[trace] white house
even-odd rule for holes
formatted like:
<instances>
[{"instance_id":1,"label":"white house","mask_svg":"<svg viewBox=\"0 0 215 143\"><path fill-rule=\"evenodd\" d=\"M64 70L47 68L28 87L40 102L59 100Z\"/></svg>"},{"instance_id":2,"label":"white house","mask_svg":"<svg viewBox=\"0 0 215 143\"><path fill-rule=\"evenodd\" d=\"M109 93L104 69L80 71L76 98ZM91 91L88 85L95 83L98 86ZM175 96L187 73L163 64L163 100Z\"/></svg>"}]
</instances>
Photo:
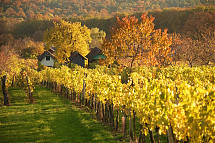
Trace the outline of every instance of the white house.
<instances>
[{"instance_id":1,"label":"white house","mask_svg":"<svg viewBox=\"0 0 215 143\"><path fill-rule=\"evenodd\" d=\"M49 67L53 67L56 60L56 59L53 54L49 51L45 51L43 54L38 57L38 62L41 62L42 65Z\"/></svg>"}]
</instances>

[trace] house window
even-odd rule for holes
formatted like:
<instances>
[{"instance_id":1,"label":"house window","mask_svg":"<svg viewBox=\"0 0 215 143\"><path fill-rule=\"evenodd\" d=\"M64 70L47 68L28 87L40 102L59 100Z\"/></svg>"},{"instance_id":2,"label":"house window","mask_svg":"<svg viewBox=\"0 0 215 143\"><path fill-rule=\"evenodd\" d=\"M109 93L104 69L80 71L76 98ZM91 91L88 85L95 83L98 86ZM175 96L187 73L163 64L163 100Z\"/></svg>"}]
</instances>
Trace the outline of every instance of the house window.
<instances>
[{"instance_id":1,"label":"house window","mask_svg":"<svg viewBox=\"0 0 215 143\"><path fill-rule=\"evenodd\" d=\"M46 61L50 61L50 56L46 56Z\"/></svg>"}]
</instances>

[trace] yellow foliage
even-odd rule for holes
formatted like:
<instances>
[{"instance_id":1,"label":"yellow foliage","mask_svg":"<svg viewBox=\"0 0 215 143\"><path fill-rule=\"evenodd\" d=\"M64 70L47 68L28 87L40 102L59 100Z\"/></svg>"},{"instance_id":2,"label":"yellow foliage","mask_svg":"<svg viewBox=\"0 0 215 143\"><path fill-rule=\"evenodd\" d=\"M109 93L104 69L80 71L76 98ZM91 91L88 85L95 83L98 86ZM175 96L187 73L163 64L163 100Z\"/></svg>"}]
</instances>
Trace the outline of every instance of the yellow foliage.
<instances>
[{"instance_id":1,"label":"yellow foliage","mask_svg":"<svg viewBox=\"0 0 215 143\"><path fill-rule=\"evenodd\" d=\"M91 41L92 40L90 36L91 30L86 27L87 26L82 26L80 22L70 23L72 22L67 22L62 20L58 23L55 23L55 26L45 33L44 40L46 44L46 48L48 48L48 49L53 46L57 49L55 54L57 59L60 63L64 63L67 59L70 56L71 52L77 51L84 56L86 56L89 52L89 44Z\"/></svg>"}]
</instances>

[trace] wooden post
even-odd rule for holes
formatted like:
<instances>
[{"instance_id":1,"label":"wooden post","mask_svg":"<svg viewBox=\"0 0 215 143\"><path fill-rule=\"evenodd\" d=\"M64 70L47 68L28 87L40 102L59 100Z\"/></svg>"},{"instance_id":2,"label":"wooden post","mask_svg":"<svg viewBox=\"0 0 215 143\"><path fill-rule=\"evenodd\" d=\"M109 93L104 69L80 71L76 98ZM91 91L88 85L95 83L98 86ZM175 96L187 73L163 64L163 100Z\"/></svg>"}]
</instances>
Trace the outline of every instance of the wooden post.
<instances>
[{"instance_id":1,"label":"wooden post","mask_svg":"<svg viewBox=\"0 0 215 143\"><path fill-rule=\"evenodd\" d=\"M93 98L94 100L94 93L91 98L91 109L93 109L93 105L94 101Z\"/></svg>"},{"instance_id":2,"label":"wooden post","mask_svg":"<svg viewBox=\"0 0 215 143\"><path fill-rule=\"evenodd\" d=\"M75 93L74 88L72 92L73 97L73 101L76 102L76 91Z\"/></svg>"},{"instance_id":3,"label":"wooden post","mask_svg":"<svg viewBox=\"0 0 215 143\"><path fill-rule=\"evenodd\" d=\"M33 100L33 95L31 91L30 86L28 81L28 77L26 75L26 79L29 93L29 102L32 103L33 103L34 99Z\"/></svg>"},{"instance_id":4,"label":"wooden post","mask_svg":"<svg viewBox=\"0 0 215 143\"><path fill-rule=\"evenodd\" d=\"M148 129L150 136L151 143L155 143L154 136L153 137L153 133L148 127ZM147 128L147 123L146 126Z\"/></svg>"},{"instance_id":5,"label":"wooden post","mask_svg":"<svg viewBox=\"0 0 215 143\"><path fill-rule=\"evenodd\" d=\"M74 92L75 91L71 90L71 100L74 101Z\"/></svg>"},{"instance_id":6,"label":"wooden post","mask_svg":"<svg viewBox=\"0 0 215 143\"><path fill-rule=\"evenodd\" d=\"M70 90L70 100L73 101L74 95L73 97L73 92L74 91Z\"/></svg>"},{"instance_id":7,"label":"wooden post","mask_svg":"<svg viewBox=\"0 0 215 143\"><path fill-rule=\"evenodd\" d=\"M53 82L53 91L56 92L56 84L57 83Z\"/></svg>"},{"instance_id":8,"label":"wooden post","mask_svg":"<svg viewBox=\"0 0 215 143\"><path fill-rule=\"evenodd\" d=\"M75 97L75 102L78 103L78 95L75 91L75 95L74 93Z\"/></svg>"},{"instance_id":9,"label":"wooden post","mask_svg":"<svg viewBox=\"0 0 215 143\"><path fill-rule=\"evenodd\" d=\"M105 107L105 122L109 123L108 122L108 113L109 115L108 110L108 102L106 102Z\"/></svg>"},{"instance_id":10,"label":"wooden post","mask_svg":"<svg viewBox=\"0 0 215 143\"><path fill-rule=\"evenodd\" d=\"M96 111L97 117L99 117L100 111L100 101L98 101L97 106L97 110Z\"/></svg>"},{"instance_id":11,"label":"wooden post","mask_svg":"<svg viewBox=\"0 0 215 143\"><path fill-rule=\"evenodd\" d=\"M189 143L189 138L190 137L186 136L187 140L186 143Z\"/></svg>"},{"instance_id":12,"label":"wooden post","mask_svg":"<svg viewBox=\"0 0 215 143\"><path fill-rule=\"evenodd\" d=\"M60 85L61 88L60 91L62 97L63 89L63 85Z\"/></svg>"},{"instance_id":13,"label":"wooden post","mask_svg":"<svg viewBox=\"0 0 215 143\"><path fill-rule=\"evenodd\" d=\"M104 122L105 118L105 113L104 104L102 102L102 108L101 106L102 110L102 114L100 115L103 117L101 117Z\"/></svg>"},{"instance_id":14,"label":"wooden post","mask_svg":"<svg viewBox=\"0 0 215 143\"><path fill-rule=\"evenodd\" d=\"M127 130L126 127L127 129L126 124L126 115L123 110L122 123L122 132L124 135L125 137L126 135Z\"/></svg>"},{"instance_id":15,"label":"wooden post","mask_svg":"<svg viewBox=\"0 0 215 143\"><path fill-rule=\"evenodd\" d=\"M2 90L4 98L4 106L8 106L9 104L7 93L6 86L6 75L2 77L1 78L2 86Z\"/></svg>"},{"instance_id":16,"label":"wooden post","mask_svg":"<svg viewBox=\"0 0 215 143\"><path fill-rule=\"evenodd\" d=\"M78 96L78 101L80 105L82 104L81 99L82 96L81 93L78 94L79 98Z\"/></svg>"},{"instance_id":17,"label":"wooden post","mask_svg":"<svg viewBox=\"0 0 215 143\"><path fill-rule=\"evenodd\" d=\"M70 94L70 92L68 88L66 88L67 90L67 94L66 95L69 100Z\"/></svg>"},{"instance_id":18,"label":"wooden post","mask_svg":"<svg viewBox=\"0 0 215 143\"><path fill-rule=\"evenodd\" d=\"M91 108L90 106L91 104L91 98L89 98L87 104L88 107Z\"/></svg>"},{"instance_id":19,"label":"wooden post","mask_svg":"<svg viewBox=\"0 0 215 143\"><path fill-rule=\"evenodd\" d=\"M52 82L52 89L54 92L54 82Z\"/></svg>"},{"instance_id":20,"label":"wooden post","mask_svg":"<svg viewBox=\"0 0 215 143\"><path fill-rule=\"evenodd\" d=\"M96 93L94 96L94 108L95 114L97 110L96 109L97 106L96 101L97 103L96 98Z\"/></svg>"},{"instance_id":21,"label":"wooden post","mask_svg":"<svg viewBox=\"0 0 215 143\"><path fill-rule=\"evenodd\" d=\"M137 142L141 143L145 143L145 136L143 126L144 125L140 125L140 130L139 141Z\"/></svg>"},{"instance_id":22,"label":"wooden post","mask_svg":"<svg viewBox=\"0 0 215 143\"><path fill-rule=\"evenodd\" d=\"M168 137L168 142L171 143L175 143L175 141L173 131L172 126L170 125L167 131Z\"/></svg>"},{"instance_id":23,"label":"wooden post","mask_svg":"<svg viewBox=\"0 0 215 143\"><path fill-rule=\"evenodd\" d=\"M133 109L133 128L134 132L133 130L134 134L134 138L137 143L137 141L136 128L136 113Z\"/></svg>"},{"instance_id":24,"label":"wooden post","mask_svg":"<svg viewBox=\"0 0 215 143\"><path fill-rule=\"evenodd\" d=\"M49 82L49 87L51 91L52 88L52 82Z\"/></svg>"},{"instance_id":25,"label":"wooden post","mask_svg":"<svg viewBox=\"0 0 215 143\"><path fill-rule=\"evenodd\" d=\"M159 127L156 126L155 130L156 132L157 143L160 143L159 132Z\"/></svg>"},{"instance_id":26,"label":"wooden post","mask_svg":"<svg viewBox=\"0 0 215 143\"><path fill-rule=\"evenodd\" d=\"M111 104L107 107L109 107L109 123L111 127L112 125L112 113Z\"/></svg>"},{"instance_id":27,"label":"wooden post","mask_svg":"<svg viewBox=\"0 0 215 143\"><path fill-rule=\"evenodd\" d=\"M13 76L11 87L15 86L14 85L15 76Z\"/></svg>"},{"instance_id":28,"label":"wooden post","mask_svg":"<svg viewBox=\"0 0 215 143\"><path fill-rule=\"evenodd\" d=\"M88 103L87 97L85 100L84 98L85 103L85 107L87 107Z\"/></svg>"},{"instance_id":29,"label":"wooden post","mask_svg":"<svg viewBox=\"0 0 215 143\"><path fill-rule=\"evenodd\" d=\"M58 86L56 81L55 86L55 90L57 93L57 86Z\"/></svg>"},{"instance_id":30,"label":"wooden post","mask_svg":"<svg viewBox=\"0 0 215 143\"><path fill-rule=\"evenodd\" d=\"M117 108L116 119L116 125L115 128L117 132L119 128L119 110Z\"/></svg>"},{"instance_id":31,"label":"wooden post","mask_svg":"<svg viewBox=\"0 0 215 143\"><path fill-rule=\"evenodd\" d=\"M113 104L111 104L109 105L110 119L110 124L113 128L114 126L114 117Z\"/></svg>"},{"instance_id":32,"label":"wooden post","mask_svg":"<svg viewBox=\"0 0 215 143\"><path fill-rule=\"evenodd\" d=\"M85 93L85 86L86 88L85 84L85 80L83 78L83 83L82 96L82 100L84 103Z\"/></svg>"},{"instance_id":33,"label":"wooden post","mask_svg":"<svg viewBox=\"0 0 215 143\"><path fill-rule=\"evenodd\" d=\"M131 111L129 111L129 130L130 138L130 142L133 142L133 127L132 122Z\"/></svg>"}]
</instances>

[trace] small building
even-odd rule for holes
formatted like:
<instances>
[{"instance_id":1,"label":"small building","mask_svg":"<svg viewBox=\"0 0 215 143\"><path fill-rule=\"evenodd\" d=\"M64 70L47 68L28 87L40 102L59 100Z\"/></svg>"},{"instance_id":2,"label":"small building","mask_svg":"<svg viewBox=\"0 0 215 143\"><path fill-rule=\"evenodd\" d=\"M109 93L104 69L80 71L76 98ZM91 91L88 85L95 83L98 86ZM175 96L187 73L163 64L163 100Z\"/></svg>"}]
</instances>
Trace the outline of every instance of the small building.
<instances>
[{"instance_id":1,"label":"small building","mask_svg":"<svg viewBox=\"0 0 215 143\"><path fill-rule=\"evenodd\" d=\"M105 59L106 58L103 54L102 56L102 51L97 47L93 48L86 56L87 59L88 57L88 64L91 63L98 61L100 59Z\"/></svg>"},{"instance_id":2,"label":"small building","mask_svg":"<svg viewBox=\"0 0 215 143\"><path fill-rule=\"evenodd\" d=\"M49 67L53 67L56 60L56 59L53 54L49 51L45 51L43 54L38 57L38 62L41 62L42 65Z\"/></svg>"},{"instance_id":3,"label":"small building","mask_svg":"<svg viewBox=\"0 0 215 143\"><path fill-rule=\"evenodd\" d=\"M88 60L78 52L76 51L70 54L72 55L69 57L70 62L78 65L82 67L85 67L85 60Z\"/></svg>"}]
</instances>

